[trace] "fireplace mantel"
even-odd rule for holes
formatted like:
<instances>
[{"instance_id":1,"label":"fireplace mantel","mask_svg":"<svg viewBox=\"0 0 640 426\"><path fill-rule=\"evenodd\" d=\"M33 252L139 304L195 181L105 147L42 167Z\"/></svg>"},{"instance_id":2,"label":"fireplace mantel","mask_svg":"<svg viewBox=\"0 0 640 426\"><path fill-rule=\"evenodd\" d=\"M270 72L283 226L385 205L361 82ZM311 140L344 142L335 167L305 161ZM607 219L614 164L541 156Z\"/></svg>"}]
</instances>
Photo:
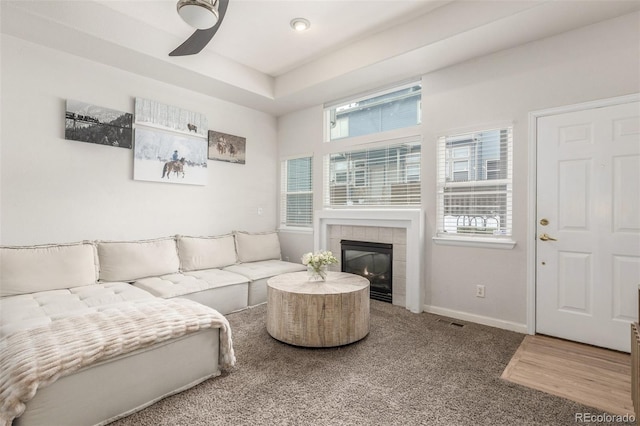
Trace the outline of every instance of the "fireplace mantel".
<instances>
[{"instance_id":1,"label":"fireplace mantel","mask_svg":"<svg viewBox=\"0 0 640 426\"><path fill-rule=\"evenodd\" d=\"M314 215L314 250L327 250L329 239L328 227L332 225L343 225L400 228L406 229L407 236L406 285L406 308L415 313L423 312L422 258L424 239L424 216L421 210L376 210L362 209L356 210L350 209L348 210L317 210Z\"/></svg>"}]
</instances>

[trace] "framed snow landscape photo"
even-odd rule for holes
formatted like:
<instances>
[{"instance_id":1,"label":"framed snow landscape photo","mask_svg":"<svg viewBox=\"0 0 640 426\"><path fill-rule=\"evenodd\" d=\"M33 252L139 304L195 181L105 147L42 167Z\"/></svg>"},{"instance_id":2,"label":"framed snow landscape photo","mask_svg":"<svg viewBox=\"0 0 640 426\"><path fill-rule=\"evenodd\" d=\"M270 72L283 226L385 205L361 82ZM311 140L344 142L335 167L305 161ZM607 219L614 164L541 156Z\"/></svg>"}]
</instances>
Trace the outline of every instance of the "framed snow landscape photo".
<instances>
[{"instance_id":1,"label":"framed snow landscape photo","mask_svg":"<svg viewBox=\"0 0 640 426\"><path fill-rule=\"evenodd\" d=\"M207 185L207 135L208 129L206 116L177 107L141 98L135 98L135 121L136 125L134 155L134 180L200 185Z\"/></svg>"},{"instance_id":2,"label":"framed snow landscape photo","mask_svg":"<svg viewBox=\"0 0 640 426\"><path fill-rule=\"evenodd\" d=\"M155 101L141 98L135 98L135 124L156 128L207 138L208 125L206 116L202 114L190 111L177 107L160 103Z\"/></svg>"},{"instance_id":3,"label":"framed snow landscape photo","mask_svg":"<svg viewBox=\"0 0 640 426\"><path fill-rule=\"evenodd\" d=\"M116 110L106 108L83 102L70 99L66 101L65 122L65 139L131 149L132 145L132 114Z\"/></svg>"},{"instance_id":4,"label":"framed snow landscape photo","mask_svg":"<svg viewBox=\"0 0 640 426\"><path fill-rule=\"evenodd\" d=\"M202 138L155 129L141 127L137 127L135 133L134 162L134 180L161 182L198 185L207 185L207 141Z\"/></svg>"}]
</instances>

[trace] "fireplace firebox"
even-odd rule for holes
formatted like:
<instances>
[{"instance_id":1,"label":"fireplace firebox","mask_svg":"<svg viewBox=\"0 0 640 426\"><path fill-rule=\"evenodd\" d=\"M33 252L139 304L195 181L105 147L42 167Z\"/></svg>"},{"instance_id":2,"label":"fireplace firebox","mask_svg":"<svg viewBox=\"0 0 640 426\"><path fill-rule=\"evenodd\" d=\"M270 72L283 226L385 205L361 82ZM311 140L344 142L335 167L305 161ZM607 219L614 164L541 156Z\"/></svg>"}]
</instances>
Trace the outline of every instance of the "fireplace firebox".
<instances>
[{"instance_id":1,"label":"fireplace firebox","mask_svg":"<svg viewBox=\"0 0 640 426\"><path fill-rule=\"evenodd\" d=\"M393 245L391 244L346 240L341 240L341 267L343 272L356 274L367 278L370 282L370 298L390 303L392 303L392 285Z\"/></svg>"}]
</instances>

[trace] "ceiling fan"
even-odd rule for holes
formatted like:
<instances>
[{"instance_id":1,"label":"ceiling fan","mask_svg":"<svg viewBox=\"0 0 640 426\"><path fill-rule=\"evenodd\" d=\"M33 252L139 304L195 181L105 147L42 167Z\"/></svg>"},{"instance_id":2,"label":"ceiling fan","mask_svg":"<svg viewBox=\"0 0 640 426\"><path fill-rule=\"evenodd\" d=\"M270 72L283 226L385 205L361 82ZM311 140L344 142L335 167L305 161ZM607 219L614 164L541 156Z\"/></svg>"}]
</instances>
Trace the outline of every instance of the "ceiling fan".
<instances>
[{"instance_id":1,"label":"ceiling fan","mask_svg":"<svg viewBox=\"0 0 640 426\"><path fill-rule=\"evenodd\" d=\"M181 56L197 54L209 43L219 28L222 22L227 10L229 0L179 0L177 4L177 11L184 21L197 29L187 40L169 54L169 56Z\"/></svg>"}]
</instances>

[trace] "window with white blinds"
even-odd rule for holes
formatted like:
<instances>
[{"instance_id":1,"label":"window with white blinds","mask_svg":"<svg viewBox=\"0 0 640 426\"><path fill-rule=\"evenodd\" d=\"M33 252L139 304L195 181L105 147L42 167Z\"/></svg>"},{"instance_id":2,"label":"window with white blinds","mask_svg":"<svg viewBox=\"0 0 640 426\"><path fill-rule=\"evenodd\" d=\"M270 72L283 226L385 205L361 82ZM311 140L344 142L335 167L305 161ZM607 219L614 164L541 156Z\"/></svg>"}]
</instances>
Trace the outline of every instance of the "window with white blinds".
<instances>
[{"instance_id":1,"label":"window with white blinds","mask_svg":"<svg viewBox=\"0 0 640 426\"><path fill-rule=\"evenodd\" d=\"M402 143L366 149L327 154L324 158L325 195L324 200L325 207L337 208L342 207L408 207L420 205L421 179L421 145L419 141L411 141Z\"/></svg>"},{"instance_id":2,"label":"window with white blinds","mask_svg":"<svg viewBox=\"0 0 640 426\"><path fill-rule=\"evenodd\" d=\"M512 128L495 129L439 138L438 153L438 198L437 231L439 236L453 235L458 236L511 236L512 229Z\"/></svg>"},{"instance_id":3,"label":"window with white blinds","mask_svg":"<svg viewBox=\"0 0 640 426\"><path fill-rule=\"evenodd\" d=\"M311 227L313 219L313 202L312 179L312 157L302 157L282 161L281 166L281 225L297 227Z\"/></svg>"}]
</instances>

